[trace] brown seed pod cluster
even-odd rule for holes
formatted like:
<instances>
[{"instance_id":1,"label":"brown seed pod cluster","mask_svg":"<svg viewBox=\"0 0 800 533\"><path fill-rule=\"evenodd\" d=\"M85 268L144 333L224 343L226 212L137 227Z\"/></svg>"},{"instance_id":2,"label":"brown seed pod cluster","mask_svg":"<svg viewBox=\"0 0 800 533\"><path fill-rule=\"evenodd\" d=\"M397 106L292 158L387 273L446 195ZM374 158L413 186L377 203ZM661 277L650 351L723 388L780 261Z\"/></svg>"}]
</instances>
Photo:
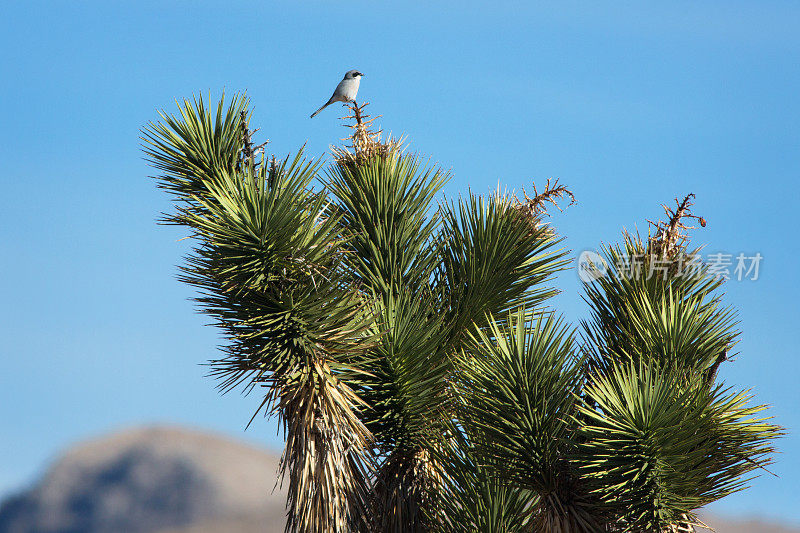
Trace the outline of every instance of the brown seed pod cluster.
<instances>
[{"instance_id":1,"label":"brown seed pod cluster","mask_svg":"<svg viewBox=\"0 0 800 533\"><path fill-rule=\"evenodd\" d=\"M650 254L660 257L672 258L685 251L685 246L688 240L687 231L697 227L684 224L686 219L696 219L702 227L706 227L707 221L702 217L692 214L691 209L695 197L694 193L690 193L681 201L675 198L676 207L673 209L664 204L662 206L669 220L655 222L648 220L648 223L654 227L655 234L648 237L649 249Z\"/></svg>"},{"instance_id":2,"label":"brown seed pod cluster","mask_svg":"<svg viewBox=\"0 0 800 533\"><path fill-rule=\"evenodd\" d=\"M401 139L388 138L383 142L381 129L373 130L373 123L380 115L372 117L364 111L369 102L359 105L355 103L346 104L351 112L341 119L354 122L343 125L352 130L352 134L342 139L350 142L349 146L341 147L330 147L337 164L346 167L360 164L377 156L385 159L393 153L398 151L402 143Z\"/></svg>"},{"instance_id":3,"label":"brown seed pod cluster","mask_svg":"<svg viewBox=\"0 0 800 533\"><path fill-rule=\"evenodd\" d=\"M543 217L550 216L547 210L548 204L555 206L559 211L563 211L558 201L568 200L567 208L577 202L574 195L566 186L559 184L558 179L552 181L548 178L547 182L543 191L539 192L533 183L533 197L529 196L524 189L522 190L523 200L521 200L515 195L511 197L509 206L520 214L523 218L529 222L534 230L539 229L543 224Z\"/></svg>"}]
</instances>

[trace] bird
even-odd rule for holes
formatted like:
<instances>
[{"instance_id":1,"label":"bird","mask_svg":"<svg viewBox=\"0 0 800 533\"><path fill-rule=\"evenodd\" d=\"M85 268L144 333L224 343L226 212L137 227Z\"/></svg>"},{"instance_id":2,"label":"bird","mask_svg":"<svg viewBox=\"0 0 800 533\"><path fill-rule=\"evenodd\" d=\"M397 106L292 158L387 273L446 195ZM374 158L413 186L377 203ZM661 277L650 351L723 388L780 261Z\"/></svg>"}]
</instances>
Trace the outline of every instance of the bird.
<instances>
[{"instance_id":1,"label":"bird","mask_svg":"<svg viewBox=\"0 0 800 533\"><path fill-rule=\"evenodd\" d=\"M343 79L339 83L330 99L310 116L311 119L329 105L336 102L345 102L343 103L355 102L360 83L360 79L364 75L355 68L346 72Z\"/></svg>"}]
</instances>

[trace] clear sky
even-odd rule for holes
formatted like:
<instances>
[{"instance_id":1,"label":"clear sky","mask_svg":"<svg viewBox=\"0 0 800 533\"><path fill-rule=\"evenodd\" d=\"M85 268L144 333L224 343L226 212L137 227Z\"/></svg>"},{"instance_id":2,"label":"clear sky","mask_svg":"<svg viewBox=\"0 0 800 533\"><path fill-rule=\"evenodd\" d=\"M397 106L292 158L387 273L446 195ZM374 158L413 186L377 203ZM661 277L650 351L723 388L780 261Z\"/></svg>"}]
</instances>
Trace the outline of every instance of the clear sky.
<instances>
[{"instance_id":1,"label":"clear sky","mask_svg":"<svg viewBox=\"0 0 800 533\"><path fill-rule=\"evenodd\" d=\"M188 424L280 448L275 422L262 420L243 430L259 399L217 394L201 363L216 356L217 335L188 300L193 292L176 281L177 265L189 248L180 229L155 225L160 212L170 209L166 196L156 188L139 148L139 129L162 108L172 112L175 100L201 92L247 91L255 105L254 123L277 155L296 151L305 142L310 155L321 156L345 134L338 105L309 120L308 115L326 100L346 69L357 68L364 73L360 94L387 131L408 134L413 147L454 172L447 194L504 186L516 188L556 176L573 189L579 203L553 219L574 253L619 239L622 227L645 229L645 219L662 215L659 204L693 191L697 196L695 212L708 219L708 227L692 234L708 251L763 256L758 281L729 281L724 301L738 309L743 333L738 359L720 371L727 384L751 388L791 434L778 442L777 477L761 476L750 490L722 500L714 509L734 515L754 514L800 522L796 488L800 472L800 395L798 391L798 229L800 118L800 3L676 1L647 6L640 2L596 3L435 3L305 2L299 7L269 8L265 2L160 2L5 2L0 13L0 236L0 336L0 496L33 480L62 448L77 441L131 425L153 422ZM587 315L574 269L562 274L557 305L574 322Z\"/></svg>"}]
</instances>

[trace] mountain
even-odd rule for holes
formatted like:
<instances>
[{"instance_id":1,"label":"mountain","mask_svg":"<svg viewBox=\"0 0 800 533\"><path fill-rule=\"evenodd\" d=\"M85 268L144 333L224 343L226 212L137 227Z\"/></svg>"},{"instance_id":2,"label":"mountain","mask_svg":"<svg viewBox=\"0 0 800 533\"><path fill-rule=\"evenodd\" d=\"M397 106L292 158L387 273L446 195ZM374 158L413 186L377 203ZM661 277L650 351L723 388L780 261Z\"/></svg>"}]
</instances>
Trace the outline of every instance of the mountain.
<instances>
[{"instance_id":1,"label":"mountain","mask_svg":"<svg viewBox=\"0 0 800 533\"><path fill-rule=\"evenodd\" d=\"M0 506L0 533L281 533L285 524L284 505L286 492L276 485L279 458L276 454L217 435L175 427L148 427L133 429L81 444L69 449L31 489L5 500ZM705 514L700 517L718 533L800 533L800 530L756 521L731 521Z\"/></svg>"},{"instance_id":2,"label":"mountain","mask_svg":"<svg viewBox=\"0 0 800 533\"><path fill-rule=\"evenodd\" d=\"M279 459L277 455L223 437L191 430L166 427L150 427L131 430L81 444L67 451L32 489L9 499L0 507L0 533L147 533L209 521L221 522L253 517L261 519L261 533L283 531L285 492L275 487Z\"/></svg>"},{"instance_id":3,"label":"mountain","mask_svg":"<svg viewBox=\"0 0 800 533\"><path fill-rule=\"evenodd\" d=\"M754 519L737 521L726 519L712 515L704 514L699 517L717 533L796 533L800 532L798 528L789 527ZM701 533L706 530L700 530Z\"/></svg>"}]
</instances>

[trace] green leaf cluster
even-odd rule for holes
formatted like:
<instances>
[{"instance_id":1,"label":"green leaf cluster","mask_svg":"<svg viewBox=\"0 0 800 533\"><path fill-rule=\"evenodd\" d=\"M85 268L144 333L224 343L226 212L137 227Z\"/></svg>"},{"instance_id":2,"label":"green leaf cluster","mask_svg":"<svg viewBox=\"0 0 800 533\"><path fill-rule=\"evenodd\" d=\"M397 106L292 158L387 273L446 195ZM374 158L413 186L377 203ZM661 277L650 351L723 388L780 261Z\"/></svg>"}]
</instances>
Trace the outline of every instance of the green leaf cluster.
<instances>
[{"instance_id":1,"label":"green leaf cluster","mask_svg":"<svg viewBox=\"0 0 800 533\"><path fill-rule=\"evenodd\" d=\"M684 248L666 255L626 233L620 245L603 248L610 272L584 288L590 316L577 330L548 307L554 275L568 265L567 253L540 204L526 204L509 195L476 195L449 200L440 197L449 172L363 130L354 155L338 149L331 164L305 158L301 151L280 161L250 154L248 100L238 94L210 109L202 98L180 103L178 115L166 114L143 130L143 149L176 207L163 221L187 228L195 246L181 267L181 280L198 289L197 303L224 335L223 355L209 364L223 391L238 387L262 393L260 410L278 415L287 436L282 465L289 487L287 531L456 532L565 532L662 531L692 523L696 509L745 487L749 476L771 462L771 442L781 434L746 393L716 384L717 368L730 357L738 335L735 313L722 304L719 281Z\"/></svg>"}]
</instances>

